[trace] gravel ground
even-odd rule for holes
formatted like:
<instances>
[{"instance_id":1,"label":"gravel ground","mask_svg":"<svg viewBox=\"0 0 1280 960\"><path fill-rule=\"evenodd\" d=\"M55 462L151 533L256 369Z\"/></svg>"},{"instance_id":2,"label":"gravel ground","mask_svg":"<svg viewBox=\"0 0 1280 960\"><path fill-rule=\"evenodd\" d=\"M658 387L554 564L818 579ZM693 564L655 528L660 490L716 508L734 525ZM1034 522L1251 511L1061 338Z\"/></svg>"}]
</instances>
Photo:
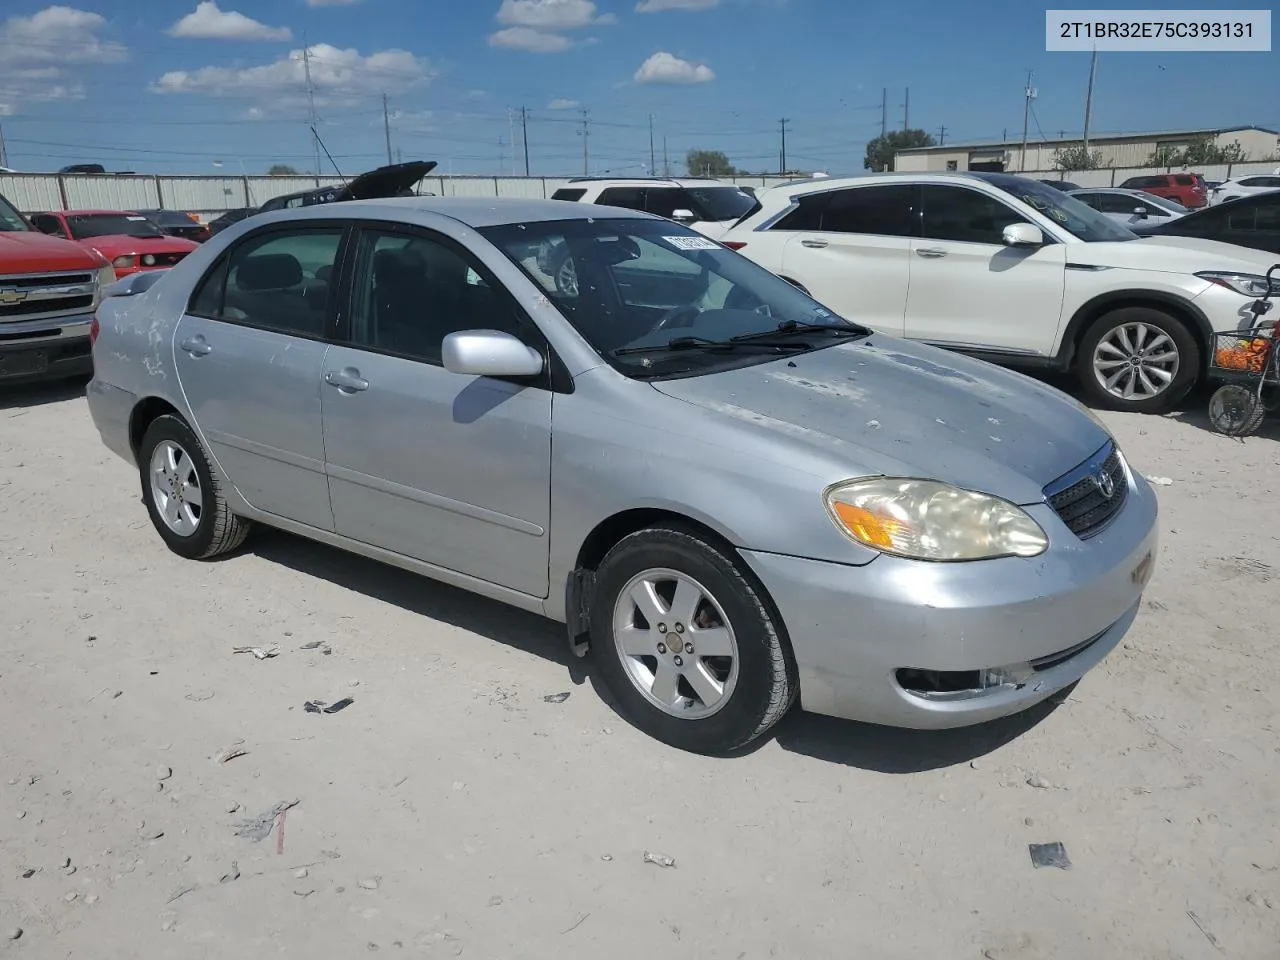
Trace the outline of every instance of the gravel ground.
<instances>
[{"instance_id":1,"label":"gravel ground","mask_svg":"<svg viewBox=\"0 0 1280 960\"><path fill-rule=\"evenodd\" d=\"M267 533L221 563L186 563L167 553L139 502L137 475L101 446L75 387L8 392L0 404L0 957L349 957L376 950L396 956L799 958L1280 958L1280 784L1275 723L1280 546L1280 417L1243 443L1211 434L1198 414L1166 418L1105 415L1137 469L1161 478L1163 549L1145 608L1128 640L1063 701L993 726L934 735L895 731L793 713L754 753L716 761L672 751L629 727L566 655L560 628L526 614L289 536ZM1028 843L1063 843L1071 869L1033 869ZM256 841L237 832L292 801L279 829ZM306 713L305 701L355 700L334 715ZM279 650L266 660L234 650L246 645ZM645 851L675 859L674 867L646 862Z\"/></svg>"}]
</instances>

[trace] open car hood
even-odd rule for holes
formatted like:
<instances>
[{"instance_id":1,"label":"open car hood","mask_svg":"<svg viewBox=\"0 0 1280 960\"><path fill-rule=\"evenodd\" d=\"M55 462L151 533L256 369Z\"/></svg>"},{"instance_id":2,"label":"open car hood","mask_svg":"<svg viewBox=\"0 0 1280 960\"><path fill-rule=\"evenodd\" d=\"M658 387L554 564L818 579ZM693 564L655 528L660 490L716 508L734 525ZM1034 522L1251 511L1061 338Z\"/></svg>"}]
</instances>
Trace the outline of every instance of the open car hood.
<instances>
[{"instance_id":1,"label":"open car hood","mask_svg":"<svg viewBox=\"0 0 1280 960\"><path fill-rule=\"evenodd\" d=\"M412 161L378 168L360 175L336 192L334 201L359 200L392 198L411 188L431 172L439 164L434 161Z\"/></svg>"}]
</instances>

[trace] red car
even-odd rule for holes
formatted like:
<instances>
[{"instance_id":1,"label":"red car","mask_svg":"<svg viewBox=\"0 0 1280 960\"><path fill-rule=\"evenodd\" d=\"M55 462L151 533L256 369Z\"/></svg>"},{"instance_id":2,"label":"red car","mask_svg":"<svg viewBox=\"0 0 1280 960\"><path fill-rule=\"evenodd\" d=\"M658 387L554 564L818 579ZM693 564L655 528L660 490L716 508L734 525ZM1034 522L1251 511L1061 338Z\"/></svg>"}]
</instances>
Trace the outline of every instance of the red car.
<instances>
[{"instance_id":1,"label":"red car","mask_svg":"<svg viewBox=\"0 0 1280 960\"><path fill-rule=\"evenodd\" d=\"M79 210L75 211L59 211L33 215L31 223L43 233L71 239L101 254L111 263L118 279L140 271L172 267L200 246L196 242L167 235L143 215L124 211Z\"/></svg>"},{"instance_id":2,"label":"red car","mask_svg":"<svg viewBox=\"0 0 1280 960\"><path fill-rule=\"evenodd\" d=\"M1118 186L1122 189L1132 189L1147 192L1153 195L1173 200L1190 209L1196 209L1206 206L1208 201L1208 191L1203 177L1199 174L1162 174L1131 177Z\"/></svg>"}]
</instances>

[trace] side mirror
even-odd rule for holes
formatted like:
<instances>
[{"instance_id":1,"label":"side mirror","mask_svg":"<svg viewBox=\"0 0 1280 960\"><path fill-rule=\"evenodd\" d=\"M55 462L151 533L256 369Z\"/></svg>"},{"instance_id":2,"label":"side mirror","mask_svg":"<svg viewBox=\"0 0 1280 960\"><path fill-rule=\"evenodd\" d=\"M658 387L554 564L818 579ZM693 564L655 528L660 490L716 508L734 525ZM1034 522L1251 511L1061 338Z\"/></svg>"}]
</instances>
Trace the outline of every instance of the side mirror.
<instances>
[{"instance_id":1,"label":"side mirror","mask_svg":"<svg viewBox=\"0 0 1280 960\"><path fill-rule=\"evenodd\" d=\"M1138 206L1133 211L1134 215L1142 219L1147 219L1149 215L1148 207L1142 206Z\"/></svg>"},{"instance_id":2,"label":"side mirror","mask_svg":"<svg viewBox=\"0 0 1280 960\"><path fill-rule=\"evenodd\" d=\"M1015 247L1035 247L1042 246L1045 242L1043 233L1038 227L1027 223L1014 223L1006 226L1002 232L1002 241L1006 246Z\"/></svg>"},{"instance_id":3,"label":"side mirror","mask_svg":"<svg viewBox=\"0 0 1280 960\"><path fill-rule=\"evenodd\" d=\"M696 222L697 218L693 211L682 208L674 210L671 219L683 223Z\"/></svg>"},{"instance_id":4,"label":"side mirror","mask_svg":"<svg viewBox=\"0 0 1280 960\"><path fill-rule=\"evenodd\" d=\"M541 373L544 367L543 357L511 334L495 330L472 330L449 334L444 338L442 346L442 359L445 369L453 373L473 376L496 377L530 377Z\"/></svg>"},{"instance_id":5,"label":"side mirror","mask_svg":"<svg viewBox=\"0 0 1280 960\"><path fill-rule=\"evenodd\" d=\"M126 297L137 296L146 292L168 273L168 268L149 270L129 275L107 286L103 292L103 298Z\"/></svg>"}]
</instances>

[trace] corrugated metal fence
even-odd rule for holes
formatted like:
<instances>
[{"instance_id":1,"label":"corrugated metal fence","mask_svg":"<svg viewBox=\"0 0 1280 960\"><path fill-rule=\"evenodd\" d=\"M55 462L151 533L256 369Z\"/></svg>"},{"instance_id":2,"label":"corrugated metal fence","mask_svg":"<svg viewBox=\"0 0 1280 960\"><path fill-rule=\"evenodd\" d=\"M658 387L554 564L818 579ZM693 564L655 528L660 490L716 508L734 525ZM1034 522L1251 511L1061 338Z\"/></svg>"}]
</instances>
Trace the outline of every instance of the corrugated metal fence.
<instances>
[{"instance_id":1,"label":"corrugated metal fence","mask_svg":"<svg viewBox=\"0 0 1280 960\"><path fill-rule=\"evenodd\" d=\"M0 193L25 214L63 209L173 209L197 213L209 220L232 208L255 207L276 196L343 184L339 178L288 176L47 175L49 174L0 174ZM546 198L570 182L568 178L521 177L431 176L420 182L418 192L447 196ZM734 182L762 189L784 181L778 177L738 177Z\"/></svg>"}]
</instances>

